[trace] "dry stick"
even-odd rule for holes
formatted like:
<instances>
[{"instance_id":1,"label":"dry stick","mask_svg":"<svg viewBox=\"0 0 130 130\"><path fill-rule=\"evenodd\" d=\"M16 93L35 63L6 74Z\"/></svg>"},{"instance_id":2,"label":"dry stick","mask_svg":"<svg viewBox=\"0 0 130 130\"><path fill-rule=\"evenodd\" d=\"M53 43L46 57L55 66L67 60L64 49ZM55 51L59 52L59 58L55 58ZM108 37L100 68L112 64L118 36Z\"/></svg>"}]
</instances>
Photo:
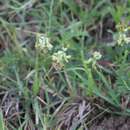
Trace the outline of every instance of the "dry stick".
<instances>
[{"instance_id":1,"label":"dry stick","mask_svg":"<svg viewBox=\"0 0 130 130\"><path fill-rule=\"evenodd\" d=\"M63 100L59 107L56 109L53 115L54 118L55 116L60 110L63 106L66 101L67 100Z\"/></svg>"},{"instance_id":2,"label":"dry stick","mask_svg":"<svg viewBox=\"0 0 130 130\"><path fill-rule=\"evenodd\" d=\"M38 100L42 102L44 105L48 105L45 101L38 96L37 95Z\"/></svg>"}]
</instances>

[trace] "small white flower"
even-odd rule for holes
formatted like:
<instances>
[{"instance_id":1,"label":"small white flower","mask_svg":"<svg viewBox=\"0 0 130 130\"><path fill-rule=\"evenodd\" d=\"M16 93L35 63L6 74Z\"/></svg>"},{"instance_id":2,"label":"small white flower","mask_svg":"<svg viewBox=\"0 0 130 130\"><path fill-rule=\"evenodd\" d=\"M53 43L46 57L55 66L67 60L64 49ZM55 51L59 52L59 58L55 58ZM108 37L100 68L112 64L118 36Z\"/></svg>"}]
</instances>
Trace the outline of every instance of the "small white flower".
<instances>
[{"instance_id":1,"label":"small white flower","mask_svg":"<svg viewBox=\"0 0 130 130\"><path fill-rule=\"evenodd\" d=\"M116 38L117 42L118 45L122 46L126 44L130 43L130 37L127 36L127 33L130 29L130 27L122 24L120 25L121 24L117 25L118 33Z\"/></svg>"},{"instance_id":2,"label":"small white flower","mask_svg":"<svg viewBox=\"0 0 130 130\"><path fill-rule=\"evenodd\" d=\"M125 40L127 44L130 43L130 37L126 37L126 39Z\"/></svg>"},{"instance_id":3,"label":"small white flower","mask_svg":"<svg viewBox=\"0 0 130 130\"><path fill-rule=\"evenodd\" d=\"M39 36L38 35L38 40L39 44L43 44L47 42L46 41L47 37L46 39L43 35Z\"/></svg>"},{"instance_id":4,"label":"small white flower","mask_svg":"<svg viewBox=\"0 0 130 130\"><path fill-rule=\"evenodd\" d=\"M37 37L37 41L35 47L40 50L44 52L47 52L48 50L52 50L53 46L50 42L50 39L47 37L43 35L38 35Z\"/></svg>"},{"instance_id":5,"label":"small white flower","mask_svg":"<svg viewBox=\"0 0 130 130\"><path fill-rule=\"evenodd\" d=\"M67 48L63 47L62 49L65 53L67 50Z\"/></svg>"},{"instance_id":6,"label":"small white flower","mask_svg":"<svg viewBox=\"0 0 130 130\"><path fill-rule=\"evenodd\" d=\"M96 51L94 53L93 51L92 57L91 57L87 60L84 62L87 64L92 64L92 66L96 66L95 65L98 59L99 61L102 57L101 53Z\"/></svg>"},{"instance_id":7,"label":"small white flower","mask_svg":"<svg viewBox=\"0 0 130 130\"><path fill-rule=\"evenodd\" d=\"M67 48L62 48L62 50L58 50L60 51L54 53L52 56L52 61L56 64L54 65L58 65L61 69L63 67L65 62L66 62L66 63L70 61L68 60L72 57L71 56L66 54Z\"/></svg>"},{"instance_id":8,"label":"small white flower","mask_svg":"<svg viewBox=\"0 0 130 130\"><path fill-rule=\"evenodd\" d=\"M93 58L96 60L100 60L102 56L100 53L100 52L95 51L93 54Z\"/></svg>"},{"instance_id":9,"label":"small white flower","mask_svg":"<svg viewBox=\"0 0 130 130\"><path fill-rule=\"evenodd\" d=\"M130 37L127 37L126 34L122 33L119 33L119 35L117 41L118 45L123 46L125 44L126 44L130 43Z\"/></svg>"}]
</instances>

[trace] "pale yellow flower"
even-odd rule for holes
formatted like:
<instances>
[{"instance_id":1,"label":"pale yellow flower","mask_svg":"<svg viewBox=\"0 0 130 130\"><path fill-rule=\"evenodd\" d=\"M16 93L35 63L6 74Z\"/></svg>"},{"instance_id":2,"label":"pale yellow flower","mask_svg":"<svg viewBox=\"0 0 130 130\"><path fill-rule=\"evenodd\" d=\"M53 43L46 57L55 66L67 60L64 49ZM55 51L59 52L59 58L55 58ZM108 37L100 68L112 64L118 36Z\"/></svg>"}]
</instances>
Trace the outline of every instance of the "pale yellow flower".
<instances>
[{"instance_id":1,"label":"pale yellow flower","mask_svg":"<svg viewBox=\"0 0 130 130\"><path fill-rule=\"evenodd\" d=\"M41 34L37 35L37 41L35 45L36 49L37 49L43 52L47 52L48 50L52 50L53 46L50 42L50 39L44 35L39 35Z\"/></svg>"},{"instance_id":2,"label":"pale yellow flower","mask_svg":"<svg viewBox=\"0 0 130 130\"><path fill-rule=\"evenodd\" d=\"M87 60L84 62L87 64L92 64L92 66L95 66L96 62L102 58L102 56L100 52L95 51L94 53L93 51L92 57L91 57Z\"/></svg>"},{"instance_id":3,"label":"pale yellow flower","mask_svg":"<svg viewBox=\"0 0 130 130\"><path fill-rule=\"evenodd\" d=\"M117 42L118 45L122 46L126 44L130 43L130 37L128 37L126 33L130 30L130 27L127 26L123 24L119 24L118 26L117 24L118 33L116 38Z\"/></svg>"},{"instance_id":4,"label":"pale yellow flower","mask_svg":"<svg viewBox=\"0 0 130 130\"><path fill-rule=\"evenodd\" d=\"M95 51L93 54L93 58L96 60L100 60L102 56L100 52Z\"/></svg>"},{"instance_id":5,"label":"pale yellow flower","mask_svg":"<svg viewBox=\"0 0 130 130\"><path fill-rule=\"evenodd\" d=\"M68 63L70 58L71 58L71 56L66 54L67 48L61 48L63 49L56 52L52 55L52 60L54 64L60 66L58 67L63 67L66 61L66 63Z\"/></svg>"}]
</instances>

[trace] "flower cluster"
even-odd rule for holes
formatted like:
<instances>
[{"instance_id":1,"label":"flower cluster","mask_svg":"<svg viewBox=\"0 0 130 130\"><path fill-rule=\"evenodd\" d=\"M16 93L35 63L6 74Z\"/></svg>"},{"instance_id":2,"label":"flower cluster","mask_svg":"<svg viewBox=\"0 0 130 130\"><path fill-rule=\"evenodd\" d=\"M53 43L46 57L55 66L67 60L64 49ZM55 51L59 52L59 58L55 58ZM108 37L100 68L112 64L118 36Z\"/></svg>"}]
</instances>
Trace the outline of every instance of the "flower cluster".
<instances>
[{"instance_id":1,"label":"flower cluster","mask_svg":"<svg viewBox=\"0 0 130 130\"><path fill-rule=\"evenodd\" d=\"M50 42L50 39L44 35L40 34L42 35L38 34L37 36L37 40L35 46L36 49L44 53L46 53L50 50L52 50L53 46Z\"/></svg>"},{"instance_id":2,"label":"flower cluster","mask_svg":"<svg viewBox=\"0 0 130 130\"><path fill-rule=\"evenodd\" d=\"M53 53L51 56L52 62L53 62L53 66L57 69L61 69L63 68L65 63L69 63L68 62L71 57L71 56L66 54L67 50L68 49L63 47L62 49L58 50L58 51ZM50 39L44 35L42 34L38 34L37 36L37 40L35 45L35 49L36 48L38 52L45 53L49 54L50 56L50 53L46 53L52 50L53 49L53 45L50 43Z\"/></svg>"},{"instance_id":3,"label":"flower cluster","mask_svg":"<svg viewBox=\"0 0 130 130\"><path fill-rule=\"evenodd\" d=\"M67 48L62 48L62 49L56 52L52 55L52 59L54 67L57 68L58 66L58 70L60 68L61 69L64 65L65 61L67 63L71 57L71 56L66 54Z\"/></svg>"},{"instance_id":4,"label":"flower cluster","mask_svg":"<svg viewBox=\"0 0 130 130\"><path fill-rule=\"evenodd\" d=\"M92 66L95 66L96 62L102 58L102 56L100 52L95 51L94 53L93 51L92 57L87 60L86 63L88 64L92 64Z\"/></svg>"},{"instance_id":5,"label":"flower cluster","mask_svg":"<svg viewBox=\"0 0 130 130\"><path fill-rule=\"evenodd\" d=\"M120 25L117 25L118 34L116 40L117 40L117 44L121 46L124 46L122 45L126 44L130 43L130 37L127 36L127 33L130 28L122 24L118 24Z\"/></svg>"}]
</instances>

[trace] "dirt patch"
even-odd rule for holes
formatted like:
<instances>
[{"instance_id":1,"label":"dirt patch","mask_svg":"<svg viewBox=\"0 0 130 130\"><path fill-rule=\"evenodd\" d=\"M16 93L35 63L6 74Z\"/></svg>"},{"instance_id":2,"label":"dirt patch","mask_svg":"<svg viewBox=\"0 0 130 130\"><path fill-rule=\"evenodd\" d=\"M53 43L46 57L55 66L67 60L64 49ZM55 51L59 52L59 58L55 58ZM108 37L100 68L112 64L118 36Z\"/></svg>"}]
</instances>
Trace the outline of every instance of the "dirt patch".
<instances>
[{"instance_id":1,"label":"dirt patch","mask_svg":"<svg viewBox=\"0 0 130 130\"><path fill-rule=\"evenodd\" d=\"M105 118L101 121L100 122L99 124L98 121L88 130L130 130L130 118L122 117L116 117L118 116L114 117Z\"/></svg>"}]
</instances>

